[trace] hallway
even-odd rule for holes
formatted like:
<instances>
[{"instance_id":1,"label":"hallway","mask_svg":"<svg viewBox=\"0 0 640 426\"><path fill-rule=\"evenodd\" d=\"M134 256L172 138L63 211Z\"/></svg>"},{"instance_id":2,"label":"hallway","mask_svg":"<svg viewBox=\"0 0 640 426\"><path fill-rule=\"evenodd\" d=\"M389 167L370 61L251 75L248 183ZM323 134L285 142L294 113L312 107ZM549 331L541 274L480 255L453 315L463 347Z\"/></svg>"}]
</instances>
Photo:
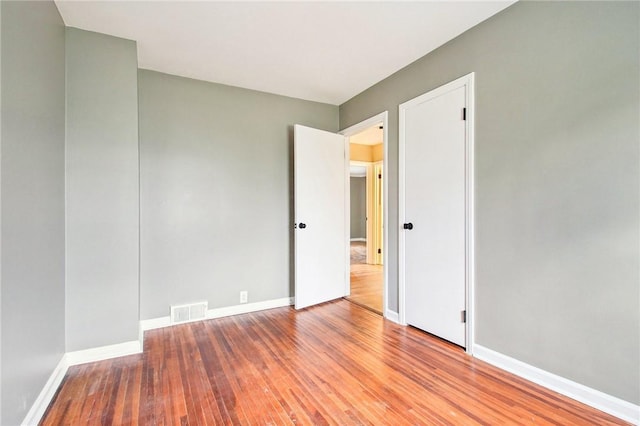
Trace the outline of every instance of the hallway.
<instances>
[{"instance_id":1,"label":"hallway","mask_svg":"<svg viewBox=\"0 0 640 426\"><path fill-rule=\"evenodd\" d=\"M383 265L371 265L366 263L366 243L359 241L351 241L351 261L350 271L351 293L346 299L350 301L380 314L383 314L382 304L383 280Z\"/></svg>"}]
</instances>

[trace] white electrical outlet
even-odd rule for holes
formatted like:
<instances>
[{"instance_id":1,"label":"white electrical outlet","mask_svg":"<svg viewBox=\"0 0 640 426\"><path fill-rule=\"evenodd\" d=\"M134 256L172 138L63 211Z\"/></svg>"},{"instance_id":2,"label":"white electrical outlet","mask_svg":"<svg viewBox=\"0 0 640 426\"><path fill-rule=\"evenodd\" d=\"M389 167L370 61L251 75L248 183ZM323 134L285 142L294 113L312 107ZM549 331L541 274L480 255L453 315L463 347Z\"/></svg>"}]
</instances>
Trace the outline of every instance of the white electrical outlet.
<instances>
[{"instance_id":1,"label":"white electrical outlet","mask_svg":"<svg viewBox=\"0 0 640 426\"><path fill-rule=\"evenodd\" d=\"M248 291L241 291L240 294L240 303L247 303L248 301Z\"/></svg>"}]
</instances>

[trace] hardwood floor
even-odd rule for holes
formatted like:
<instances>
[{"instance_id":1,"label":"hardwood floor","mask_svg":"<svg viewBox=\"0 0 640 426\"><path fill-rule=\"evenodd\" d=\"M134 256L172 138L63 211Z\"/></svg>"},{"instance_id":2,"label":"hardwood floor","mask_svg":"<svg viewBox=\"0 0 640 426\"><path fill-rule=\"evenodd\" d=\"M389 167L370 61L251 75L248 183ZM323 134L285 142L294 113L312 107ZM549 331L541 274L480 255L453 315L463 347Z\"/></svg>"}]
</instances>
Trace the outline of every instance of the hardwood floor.
<instances>
[{"instance_id":1,"label":"hardwood floor","mask_svg":"<svg viewBox=\"0 0 640 426\"><path fill-rule=\"evenodd\" d=\"M365 241L350 241L350 262L353 266L353 264L366 264L367 252L366 248L367 248Z\"/></svg>"},{"instance_id":2,"label":"hardwood floor","mask_svg":"<svg viewBox=\"0 0 640 426\"><path fill-rule=\"evenodd\" d=\"M352 264L350 274L350 284L351 294L346 299L370 309L382 315L383 274L383 265Z\"/></svg>"},{"instance_id":3,"label":"hardwood floor","mask_svg":"<svg viewBox=\"0 0 640 426\"><path fill-rule=\"evenodd\" d=\"M612 417L492 367L467 355L459 348L412 328L399 326L355 304L341 300L295 312L294 308L282 308L154 330L145 333L145 350L143 354L71 367L41 424L46 425L100 424L105 425L236 425L335 424L339 425L380 424L398 425L475 424L550 424L565 425L588 424L608 425L624 423Z\"/></svg>"},{"instance_id":4,"label":"hardwood floor","mask_svg":"<svg viewBox=\"0 0 640 426\"><path fill-rule=\"evenodd\" d=\"M383 265L371 265L366 263L366 242L362 241L351 241L350 246L350 294L346 299L383 315Z\"/></svg>"}]
</instances>

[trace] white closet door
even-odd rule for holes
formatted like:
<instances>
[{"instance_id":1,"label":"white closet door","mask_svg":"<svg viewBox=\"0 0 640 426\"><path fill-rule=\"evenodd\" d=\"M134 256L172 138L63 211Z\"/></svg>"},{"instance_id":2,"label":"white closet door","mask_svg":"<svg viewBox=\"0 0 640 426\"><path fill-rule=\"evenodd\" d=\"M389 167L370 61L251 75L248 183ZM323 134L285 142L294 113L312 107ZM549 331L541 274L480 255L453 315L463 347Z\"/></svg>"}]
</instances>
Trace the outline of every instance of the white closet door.
<instances>
[{"instance_id":1,"label":"white closet door","mask_svg":"<svg viewBox=\"0 0 640 426\"><path fill-rule=\"evenodd\" d=\"M401 231L404 235L404 266L405 322L462 346L466 346L466 201L466 125L464 116L466 112L466 86L455 85L450 88L427 94L401 105L401 117L404 169L404 216Z\"/></svg>"}]
</instances>

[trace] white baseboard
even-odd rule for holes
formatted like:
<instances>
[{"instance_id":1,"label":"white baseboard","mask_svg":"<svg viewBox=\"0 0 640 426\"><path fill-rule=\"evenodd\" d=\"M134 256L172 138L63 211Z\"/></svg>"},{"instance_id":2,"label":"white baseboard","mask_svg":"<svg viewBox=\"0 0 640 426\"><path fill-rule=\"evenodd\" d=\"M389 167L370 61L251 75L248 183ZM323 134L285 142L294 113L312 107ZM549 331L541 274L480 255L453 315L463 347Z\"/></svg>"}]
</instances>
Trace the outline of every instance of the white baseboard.
<instances>
[{"instance_id":1,"label":"white baseboard","mask_svg":"<svg viewBox=\"0 0 640 426\"><path fill-rule=\"evenodd\" d=\"M591 388L525 363L477 344L473 344L473 356L488 363L554 391L636 425L640 424L640 406L634 404Z\"/></svg>"},{"instance_id":2,"label":"white baseboard","mask_svg":"<svg viewBox=\"0 0 640 426\"><path fill-rule=\"evenodd\" d=\"M171 326L170 316L161 317L145 320L140 320L140 330L143 332L149 330L157 329Z\"/></svg>"},{"instance_id":3,"label":"white baseboard","mask_svg":"<svg viewBox=\"0 0 640 426\"><path fill-rule=\"evenodd\" d=\"M401 324L399 322L399 317L398 313L387 309L384 316L387 320L391 321L397 324Z\"/></svg>"},{"instance_id":4,"label":"white baseboard","mask_svg":"<svg viewBox=\"0 0 640 426\"><path fill-rule=\"evenodd\" d=\"M64 378L69 366L66 359L66 354L63 354L61 359L55 368L28 412L22 423L23 426L37 425L40 421L58 389Z\"/></svg>"},{"instance_id":5,"label":"white baseboard","mask_svg":"<svg viewBox=\"0 0 640 426\"><path fill-rule=\"evenodd\" d=\"M139 340L135 340L127 342L72 352L68 352L66 355L66 359L69 366L104 360L107 359L141 353L142 349Z\"/></svg>"},{"instance_id":6,"label":"white baseboard","mask_svg":"<svg viewBox=\"0 0 640 426\"><path fill-rule=\"evenodd\" d=\"M294 298L288 297L259 302L235 305L227 307L217 308L207 310L205 319L212 319L241 314L288 306L294 305ZM140 328L142 332L154 329L168 327L173 325L184 324L184 322L172 324L169 316L140 321Z\"/></svg>"},{"instance_id":7,"label":"white baseboard","mask_svg":"<svg viewBox=\"0 0 640 426\"><path fill-rule=\"evenodd\" d=\"M350 241L353 242L366 242L366 238L351 238Z\"/></svg>"},{"instance_id":8,"label":"white baseboard","mask_svg":"<svg viewBox=\"0 0 640 426\"><path fill-rule=\"evenodd\" d=\"M206 319L211 319L247 313L282 307L289 306L294 304L294 298L288 297L287 298L275 299L266 301L236 305L228 307L218 308L208 310L206 314Z\"/></svg>"}]
</instances>

